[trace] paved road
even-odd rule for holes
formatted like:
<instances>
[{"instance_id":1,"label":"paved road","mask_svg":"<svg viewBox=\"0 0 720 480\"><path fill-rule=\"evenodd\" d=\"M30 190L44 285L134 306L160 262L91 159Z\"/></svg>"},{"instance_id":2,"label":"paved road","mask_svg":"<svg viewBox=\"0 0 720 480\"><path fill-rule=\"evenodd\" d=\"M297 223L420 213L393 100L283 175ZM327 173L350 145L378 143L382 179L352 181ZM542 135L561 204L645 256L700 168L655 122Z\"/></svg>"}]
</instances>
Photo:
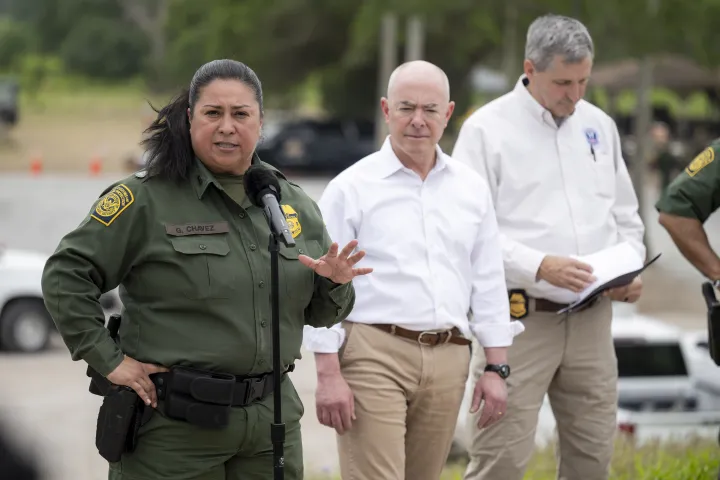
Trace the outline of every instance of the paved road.
<instances>
[{"instance_id":1,"label":"paved road","mask_svg":"<svg viewBox=\"0 0 720 480\"><path fill-rule=\"evenodd\" d=\"M87 392L87 379L84 374L84 364L72 362L58 338L53 349L41 355L29 356L0 355L0 413L5 415L4 421L13 426L20 440L42 453L41 458L48 470L47 480L93 480L106 478L106 466L94 449L94 424L100 400ZM73 176L32 177L4 174L0 180L0 242L12 247L52 252L62 235L77 225L86 214L93 201L118 175L95 178L80 178ZM663 252L663 258L645 275L646 293L638 309L689 328L704 328L704 316L699 294L700 277L681 257L663 230L657 226L655 213L649 208L647 219L649 237L653 250ZM307 471L319 472L336 469L337 457L333 433L317 423L314 413L315 374L312 356L306 355L292 376L306 407L306 414L303 420ZM324 179L298 178L299 182L313 198L319 198L326 184ZM720 221L715 216L707 223L712 235L720 244ZM648 193L648 207L652 205L654 193L651 189Z\"/></svg>"}]
</instances>

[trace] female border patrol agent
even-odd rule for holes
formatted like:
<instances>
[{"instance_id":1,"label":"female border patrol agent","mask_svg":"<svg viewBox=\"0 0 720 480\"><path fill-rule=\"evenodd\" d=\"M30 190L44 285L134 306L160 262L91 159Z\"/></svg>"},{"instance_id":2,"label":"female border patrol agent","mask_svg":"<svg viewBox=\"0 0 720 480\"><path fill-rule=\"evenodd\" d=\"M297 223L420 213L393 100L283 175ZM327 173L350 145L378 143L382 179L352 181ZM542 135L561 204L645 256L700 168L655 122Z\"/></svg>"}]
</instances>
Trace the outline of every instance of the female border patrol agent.
<instances>
[{"instance_id":1,"label":"female border patrol agent","mask_svg":"<svg viewBox=\"0 0 720 480\"><path fill-rule=\"evenodd\" d=\"M297 246L281 248L279 260L281 361L288 369L299 356L304 324L329 327L345 318L354 304L353 276L370 273L370 268L353 268L364 255L352 240L342 251L330 240L317 205L298 187L254 154L261 130L264 109L260 81L248 66L232 60L215 60L204 65L195 73L189 88L160 111L144 143L150 152L147 168L109 187L77 228L64 237L45 267L42 284L46 305L75 361L82 359L112 383L132 388L146 404L155 407L154 414L138 431L136 448L110 464L110 478L133 480L183 479L204 480L272 478L272 448L270 429L273 418L269 227L261 209L253 206L243 190L242 175L253 163L272 169L281 184L281 202ZM300 423L304 408L287 374L282 383L286 479L302 479L303 465ZM119 285L124 308L118 347L105 327L99 296ZM213 423L223 411L228 416L225 428L204 428L203 421ZM228 409L228 389L235 394Z\"/></svg>"}]
</instances>

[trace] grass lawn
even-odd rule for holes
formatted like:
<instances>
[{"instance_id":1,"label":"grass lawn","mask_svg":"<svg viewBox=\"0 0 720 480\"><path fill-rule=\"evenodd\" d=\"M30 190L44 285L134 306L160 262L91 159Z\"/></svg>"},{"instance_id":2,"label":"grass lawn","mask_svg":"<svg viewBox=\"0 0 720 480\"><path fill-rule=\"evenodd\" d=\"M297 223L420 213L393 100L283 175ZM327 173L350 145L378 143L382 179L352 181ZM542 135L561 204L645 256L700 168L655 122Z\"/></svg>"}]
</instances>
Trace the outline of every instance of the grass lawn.
<instances>
[{"instance_id":1,"label":"grass lawn","mask_svg":"<svg viewBox=\"0 0 720 480\"><path fill-rule=\"evenodd\" d=\"M682 444L668 444L664 445L650 444L641 448L637 448L621 439L618 439L612 464L612 472L610 476L611 480L717 480L720 467L720 448L715 441L703 440L692 441ZM556 480L555 454L552 446L535 453L523 480ZM440 480L462 480L465 468L464 464L458 463L447 467ZM335 477L308 477L308 480L340 480L339 475Z\"/></svg>"}]
</instances>

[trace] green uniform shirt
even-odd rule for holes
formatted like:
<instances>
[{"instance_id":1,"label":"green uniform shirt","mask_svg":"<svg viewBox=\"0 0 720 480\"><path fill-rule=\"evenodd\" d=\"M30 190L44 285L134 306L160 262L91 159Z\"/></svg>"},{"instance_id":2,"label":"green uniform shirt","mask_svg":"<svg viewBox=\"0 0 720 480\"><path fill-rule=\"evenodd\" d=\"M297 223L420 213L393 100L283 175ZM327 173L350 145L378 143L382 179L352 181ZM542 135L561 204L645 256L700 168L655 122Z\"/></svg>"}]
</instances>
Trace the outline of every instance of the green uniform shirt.
<instances>
[{"instance_id":1,"label":"green uniform shirt","mask_svg":"<svg viewBox=\"0 0 720 480\"><path fill-rule=\"evenodd\" d=\"M686 167L684 171L672 181L656 204L657 210L675 215L697 219L703 223L720 205L720 161L716 160L720 146L720 142L716 141L705 149Z\"/></svg>"},{"instance_id":2,"label":"green uniform shirt","mask_svg":"<svg viewBox=\"0 0 720 480\"><path fill-rule=\"evenodd\" d=\"M109 188L78 227L63 238L46 265L42 280L45 303L75 361L82 359L104 376L115 370L125 354L141 362L167 366L182 365L240 375L264 373L272 370L271 280L269 244L270 230L262 209L252 205L240 183L221 176L229 191L196 159L192 174L184 184L155 177L133 175ZM345 318L354 304L353 284L337 285L298 262L298 254L319 258L326 253L331 243L318 207L302 190L277 172L281 188L281 203L297 245L289 249L282 244L279 255L281 360L286 367L299 358L304 325L330 326ZM124 307L120 333L121 351L109 336L98 296L118 286Z\"/></svg>"}]
</instances>

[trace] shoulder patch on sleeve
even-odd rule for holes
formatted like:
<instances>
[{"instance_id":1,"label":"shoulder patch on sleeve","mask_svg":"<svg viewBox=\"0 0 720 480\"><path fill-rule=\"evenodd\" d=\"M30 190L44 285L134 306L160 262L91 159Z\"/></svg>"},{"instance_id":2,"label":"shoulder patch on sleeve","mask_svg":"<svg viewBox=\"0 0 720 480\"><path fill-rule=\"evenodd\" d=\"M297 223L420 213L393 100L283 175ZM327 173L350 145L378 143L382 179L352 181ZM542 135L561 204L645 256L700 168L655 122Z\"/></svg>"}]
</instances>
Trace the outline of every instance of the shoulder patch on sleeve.
<instances>
[{"instance_id":1,"label":"shoulder patch on sleeve","mask_svg":"<svg viewBox=\"0 0 720 480\"><path fill-rule=\"evenodd\" d=\"M126 209L134 202L134 196L130 189L125 184L119 184L113 188L99 200L95 209L90 216L104 225L108 226Z\"/></svg>"},{"instance_id":2,"label":"shoulder patch on sleeve","mask_svg":"<svg viewBox=\"0 0 720 480\"><path fill-rule=\"evenodd\" d=\"M713 147L708 147L694 158L691 163L687 166L685 170L687 174L691 177L695 176L700 170L709 164L714 160L715 156L715 151Z\"/></svg>"}]
</instances>

